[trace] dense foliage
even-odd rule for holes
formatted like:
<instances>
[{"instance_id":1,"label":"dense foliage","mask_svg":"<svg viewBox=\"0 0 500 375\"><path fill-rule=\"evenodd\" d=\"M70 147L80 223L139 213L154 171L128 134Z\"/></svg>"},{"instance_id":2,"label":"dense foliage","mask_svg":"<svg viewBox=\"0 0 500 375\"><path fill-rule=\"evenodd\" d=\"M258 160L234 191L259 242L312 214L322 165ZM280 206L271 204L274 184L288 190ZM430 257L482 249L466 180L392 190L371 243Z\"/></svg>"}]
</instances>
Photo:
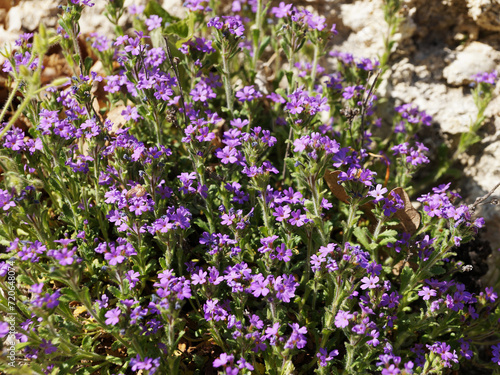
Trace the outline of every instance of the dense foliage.
<instances>
[{"instance_id":1,"label":"dense foliage","mask_svg":"<svg viewBox=\"0 0 500 375\"><path fill-rule=\"evenodd\" d=\"M461 153L476 141L497 73L477 75L474 96L480 113L456 148L433 160L418 135L421 128L431 126L432 118L411 103L397 103L390 123L380 115L377 88L384 77L398 23L399 1L387 1L385 10L389 27L382 63L334 51L335 25L327 25L324 17L283 2L274 6L261 0L233 0L230 16L219 3L188 0L186 19L175 18L155 2L123 9L123 0L108 1L107 16L115 26L116 36L89 35L84 49L78 23L83 8L94 5L88 0L72 0L60 9L58 30L22 35L2 68L9 73L11 94L0 116L1 131L0 250L0 337L4 337L0 369L11 374L196 374L214 373L233 374L446 374L467 365L493 370L500 362L497 296L493 288L469 292L453 275L471 269L453 257L460 244L470 241L485 222L446 184L434 186ZM42 85L44 57L50 49L63 55L73 76ZM135 31L126 32L117 24L125 12L133 15ZM431 171L414 180L422 164Z\"/></svg>"}]
</instances>

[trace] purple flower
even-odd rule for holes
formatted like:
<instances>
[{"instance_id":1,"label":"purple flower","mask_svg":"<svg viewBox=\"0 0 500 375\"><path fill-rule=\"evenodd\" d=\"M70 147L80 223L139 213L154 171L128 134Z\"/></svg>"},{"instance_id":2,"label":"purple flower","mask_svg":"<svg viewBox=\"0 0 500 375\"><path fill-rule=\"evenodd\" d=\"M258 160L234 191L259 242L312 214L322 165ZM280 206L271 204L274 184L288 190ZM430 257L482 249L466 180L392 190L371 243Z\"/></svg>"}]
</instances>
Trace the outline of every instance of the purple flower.
<instances>
[{"instance_id":1,"label":"purple flower","mask_svg":"<svg viewBox=\"0 0 500 375\"><path fill-rule=\"evenodd\" d=\"M139 355L138 353L137 356L131 359L129 364L132 370L135 371L144 370L148 370L148 374L153 375L157 370L160 365L160 357L154 359L146 357L142 361Z\"/></svg>"},{"instance_id":2,"label":"purple flower","mask_svg":"<svg viewBox=\"0 0 500 375\"><path fill-rule=\"evenodd\" d=\"M106 294L103 294L101 297L101 299L96 301L100 309L106 308L108 307L108 303L109 299Z\"/></svg>"},{"instance_id":3,"label":"purple flower","mask_svg":"<svg viewBox=\"0 0 500 375\"><path fill-rule=\"evenodd\" d=\"M271 14L272 14L277 18L282 18L287 17L290 13L292 9L293 4L285 4L285 2L280 2L279 6L277 7L272 7L271 10Z\"/></svg>"},{"instance_id":4,"label":"purple flower","mask_svg":"<svg viewBox=\"0 0 500 375\"><path fill-rule=\"evenodd\" d=\"M136 107L133 107L127 106L121 113L127 121L131 120L136 121L142 117L139 115Z\"/></svg>"},{"instance_id":5,"label":"purple flower","mask_svg":"<svg viewBox=\"0 0 500 375\"><path fill-rule=\"evenodd\" d=\"M342 95L344 99L349 99L353 98L356 92L357 86L348 86L344 88L344 91Z\"/></svg>"},{"instance_id":6,"label":"purple flower","mask_svg":"<svg viewBox=\"0 0 500 375\"><path fill-rule=\"evenodd\" d=\"M347 311L347 312L340 309L335 318L335 326L339 328L344 328L348 326L349 324L349 320L353 318L353 314L352 314Z\"/></svg>"},{"instance_id":7,"label":"purple flower","mask_svg":"<svg viewBox=\"0 0 500 375\"><path fill-rule=\"evenodd\" d=\"M319 366L323 367L327 367L327 362L331 361L336 355L337 357L339 353L336 349L332 351L328 352L326 348L320 348L319 351L316 356L319 358Z\"/></svg>"},{"instance_id":8,"label":"purple flower","mask_svg":"<svg viewBox=\"0 0 500 375\"><path fill-rule=\"evenodd\" d=\"M276 221L281 222L289 217L290 217L291 211L290 207L287 205L283 206L279 206L275 208L275 212L271 213L276 217Z\"/></svg>"},{"instance_id":9,"label":"purple flower","mask_svg":"<svg viewBox=\"0 0 500 375\"><path fill-rule=\"evenodd\" d=\"M118 324L120 315L121 315L121 312L119 307L115 308L106 312L105 317L107 318L105 322L108 325L114 325Z\"/></svg>"},{"instance_id":10,"label":"purple flower","mask_svg":"<svg viewBox=\"0 0 500 375\"><path fill-rule=\"evenodd\" d=\"M51 341L49 340L48 342L46 339L42 339L42 341L40 345L40 349L44 350L45 354L49 355L57 351L57 347L53 345Z\"/></svg>"},{"instance_id":11,"label":"purple flower","mask_svg":"<svg viewBox=\"0 0 500 375\"><path fill-rule=\"evenodd\" d=\"M474 75L471 77L476 83L480 83L483 82L488 84L495 85L498 78L498 73L495 69L491 72L486 72L478 73Z\"/></svg>"},{"instance_id":12,"label":"purple flower","mask_svg":"<svg viewBox=\"0 0 500 375\"><path fill-rule=\"evenodd\" d=\"M380 342L378 339L378 338L380 334L377 330L373 330L370 332L370 336L372 336L372 339L368 341L367 340L367 345L370 345L376 347Z\"/></svg>"},{"instance_id":13,"label":"purple flower","mask_svg":"<svg viewBox=\"0 0 500 375\"><path fill-rule=\"evenodd\" d=\"M437 294L436 290L430 288L426 286L424 286L421 291L418 292L418 295L423 297L423 300L428 300L432 297L436 296Z\"/></svg>"},{"instance_id":14,"label":"purple flower","mask_svg":"<svg viewBox=\"0 0 500 375\"><path fill-rule=\"evenodd\" d=\"M255 100L254 99L262 97L261 93L255 90L254 86L250 86L246 86L242 89L238 91L237 91L235 95L238 100L242 102Z\"/></svg>"},{"instance_id":15,"label":"purple flower","mask_svg":"<svg viewBox=\"0 0 500 375\"><path fill-rule=\"evenodd\" d=\"M500 344L496 344L498 345L494 345L491 347L493 358L492 356L492 361L497 364L500 365Z\"/></svg>"},{"instance_id":16,"label":"purple flower","mask_svg":"<svg viewBox=\"0 0 500 375\"><path fill-rule=\"evenodd\" d=\"M234 360L234 355L229 355L226 353L222 353L213 363L213 367L217 367L224 366L229 363L232 363Z\"/></svg>"},{"instance_id":17,"label":"purple flower","mask_svg":"<svg viewBox=\"0 0 500 375\"><path fill-rule=\"evenodd\" d=\"M144 21L148 29L148 31L151 31L155 29L160 28L162 23L163 19L157 15L152 15Z\"/></svg>"},{"instance_id":18,"label":"purple flower","mask_svg":"<svg viewBox=\"0 0 500 375\"><path fill-rule=\"evenodd\" d=\"M126 278L129 282L130 287L133 288L134 288L137 283L138 282L140 281L139 276L140 278L140 273L133 270L129 270L126 274Z\"/></svg>"},{"instance_id":19,"label":"purple flower","mask_svg":"<svg viewBox=\"0 0 500 375\"><path fill-rule=\"evenodd\" d=\"M291 335L290 336L290 337L285 344L284 348L287 348L291 349L295 348L295 347L299 349L304 348L307 342L306 337L303 335L307 334L307 328L305 327L300 327L298 323L293 323L289 325L293 330Z\"/></svg>"},{"instance_id":20,"label":"purple flower","mask_svg":"<svg viewBox=\"0 0 500 375\"><path fill-rule=\"evenodd\" d=\"M383 194L384 194L388 191L387 188L381 186L383 185L379 184L376 184L378 185L374 189L369 192L368 191L368 195L373 197L374 199L375 197L374 202L377 203L383 199L384 198Z\"/></svg>"},{"instance_id":21,"label":"purple flower","mask_svg":"<svg viewBox=\"0 0 500 375\"><path fill-rule=\"evenodd\" d=\"M9 331L9 323L7 322L0 322L0 338L2 338L8 335Z\"/></svg>"},{"instance_id":22,"label":"purple flower","mask_svg":"<svg viewBox=\"0 0 500 375\"><path fill-rule=\"evenodd\" d=\"M361 279L362 285L361 284L361 289L365 290L366 289L372 289L377 288L377 284L379 281L379 277L377 276L369 276Z\"/></svg>"},{"instance_id":23,"label":"purple flower","mask_svg":"<svg viewBox=\"0 0 500 375\"><path fill-rule=\"evenodd\" d=\"M191 276L191 283L192 285L196 285L200 284L201 285L206 283L207 273L207 272L200 269L196 275L196 273Z\"/></svg>"}]
</instances>

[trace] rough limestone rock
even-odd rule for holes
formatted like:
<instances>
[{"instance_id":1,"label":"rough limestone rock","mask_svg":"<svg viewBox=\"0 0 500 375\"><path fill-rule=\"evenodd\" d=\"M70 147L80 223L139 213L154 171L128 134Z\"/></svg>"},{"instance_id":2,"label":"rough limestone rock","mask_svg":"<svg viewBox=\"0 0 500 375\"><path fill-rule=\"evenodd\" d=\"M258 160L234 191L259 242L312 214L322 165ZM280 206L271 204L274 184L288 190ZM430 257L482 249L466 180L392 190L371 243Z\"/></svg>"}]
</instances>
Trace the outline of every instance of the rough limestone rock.
<instances>
[{"instance_id":1,"label":"rough limestone rock","mask_svg":"<svg viewBox=\"0 0 500 375\"><path fill-rule=\"evenodd\" d=\"M446 79L448 84L454 86L460 86L470 84L472 81L471 77L475 74L482 72L489 72L497 68L500 61L500 53L487 44L475 41L471 43L462 50L456 54L456 59L444 69L443 74Z\"/></svg>"},{"instance_id":2,"label":"rough limestone rock","mask_svg":"<svg viewBox=\"0 0 500 375\"><path fill-rule=\"evenodd\" d=\"M15 6L9 8L7 13L3 16L5 19L5 25L0 25L0 39L5 44L14 42L20 33L27 32L31 32L37 30L39 24L42 22L49 28L57 28L57 15L60 11L57 6L61 5L61 0L22 0ZM80 29L83 34L96 33L111 36L114 30L112 25L104 14L105 8L107 1L101 0L94 0L94 7L85 7L80 22ZM181 18L185 16L185 10L182 6L182 0L159 0L158 2L171 14ZM118 23L123 27L132 23L132 16L126 11ZM147 4L148 0L125 0L124 5L126 8L133 4L138 5L143 5Z\"/></svg>"},{"instance_id":3,"label":"rough limestone rock","mask_svg":"<svg viewBox=\"0 0 500 375\"><path fill-rule=\"evenodd\" d=\"M338 48L339 50L351 53L357 57L376 58L384 53L384 39L388 30L388 26L384 19L384 13L382 9L383 1L379 0L369 1L361 0L350 4L344 4L340 5L339 14L339 19L342 23L341 28L346 28L350 30L349 36ZM412 37L416 30L416 26L411 17L408 17L400 26L398 32L394 37L397 45ZM414 12L413 9L410 13Z\"/></svg>"},{"instance_id":4,"label":"rough limestone rock","mask_svg":"<svg viewBox=\"0 0 500 375\"><path fill-rule=\"evenodd\" d=\"M467 0L467 6L469 9L468 13L473 20L482 28L486 30L496 31L500 31L500 2L497 0Z\"/></svg>"}]
</instances>

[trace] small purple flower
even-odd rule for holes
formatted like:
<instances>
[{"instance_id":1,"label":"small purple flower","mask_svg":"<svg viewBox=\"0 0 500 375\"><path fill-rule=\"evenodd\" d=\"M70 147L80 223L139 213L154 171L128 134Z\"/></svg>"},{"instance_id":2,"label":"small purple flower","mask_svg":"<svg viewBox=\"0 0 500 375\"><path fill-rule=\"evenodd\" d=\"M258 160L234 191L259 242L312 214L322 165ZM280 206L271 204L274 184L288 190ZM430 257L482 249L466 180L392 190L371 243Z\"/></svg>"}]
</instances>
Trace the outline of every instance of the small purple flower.
<instances>
[{"instance_id":1,"label":"small purple flower","mask_svg":"<svg viewBox=\"0 0 500 375\"><path fill-rule=\"evenodd\" d=\"M125 120L129 121L131 120L136 121L142 117L139 115L136 107L133 107L127 106L121 113L125 119Z\"/></svg>"},{"instance_id":2,"label":"small purple flower","mask_svg":"<svg viewBox=\"0 0 500 375\"><path fill-rule=\"evenodd\" d=\"M213 363L213 367L219 367L227 365L225 364L232 363L234 360L234 355L229 355L226 353L222 353Z\"/></svg>"},{"instance_id":3,"label":"small purple flower","mask_svg":"<svg viewBox=\"0 0 500 375\"><path fill-rule=\"evenodd\" d=\"M491 347L493 358L492 356L492 361L497 364L500 365L500 344L496 344L498 345L494 345Z\"/></svg>"},{"instance_id":4,"label":"small purple flower","mask_svg":"<svg viewBox=\"0 0 500 375\"><path fill-rule=\"evenodd\" d=\"M340 309L335 318L335 326L338 328L344 328L348 326L349 324L349 320L353 318L353 314L347 311L347 312Z\"/></svg>"},{"instance_id":5,"label":"small purple flower","mask_svg":"<svg viewBox=\"0 0 500 375\"><path fill-rule=\"evenodd\" d=\"M361 284L361 289L365 290L366 289L372 289L377 288L377 284L379 281L379 277L377 276L369 276L361 279L362 285Z\"/></svg>"},{"instance_id":6,"label":"small purple flower","mask_svg":"<svg viewBox=\"0 0 500 375\"><path fill-rule=\"evenodd\" d=\"M295 348L295 347L299 349L304 348L307 342L305 335L306 333L307 335L307 329L304 325L304 327L300 327L298 323L293 323L289 325L291 327L293 331L289 338L285 344L284 348L288 348L291 349Z\"/></svg>"},{"instance_id":7,"label":"small purple flower","mask_svg":"<svg viewBox=\"0 0 500 375\"><path fill-rule=\"evenodd\" d=\"M157 15L152 15L144 21L148 29L148 31L151 31L155 29L160 28L162 23L163 19Z\"/></svg>"},{"instance_id":8,"label":"small purple flower","mask_svg":"<svg viewBox=\"0 0 500 375\"><path fill-rule=\"evenodd\" d=\"M283 206L279 206L275 208L275 212L273 212L273 216L275 216L277 221L281 222L289 217L290 217L291 211L290 207L287 205Z\"/></svg>"},{"instance_id":9,"label":"small purple flower","mask_svg":"<svg viewBox=\"0 0 500 375\"><path fill-rule=\"evenodd\" d=\"M40 349L43 349L45 353L46 354L48 355L53 353L57 351L57 347L53 345L51 341L49 340L48 342L46 339L42 339L42 343L40 345Z\"/></svg>"},{"instance_id":10,"label":"small purple flower","mask_svg":"<svg viewBox=\"0 0 500 375\"><path fill-rule=\"evenodd\" d=\"M117 308L110 310L106 312L105 317L107 318L105 322L108 325L114 325L118 324L121 313L120 308L117 307Z\"/></svg>"},{"instance_id":11,"label":"small purple flower","mask_svg":"<svg viewBox=\"0 0 500 375\"><path fill-rule=\"evenodd\" d=\"M430 288L426 286L424 286L421 291L418 292L418 295L423 297L423 300L428 300L432 297L436 296L437 294L436 290Z\"/></svg>"},{"instance_id":12,"label":"small purple flower","mask_svg":"<svg viewBox=\"0 0 500 375\"><path fill-rule=\"evenodd\" d=\"M254 99L262 97L261 93L255 90L254 86L250 86L246 86L242 89L238 91L237 91L235 95L238 100L242 102L255 100Z\"/></svg>"},{"instance_id":13,"label":"small purple flower","mask_svg":"<svg viewBox=\"0 0 500 375\"><path fill-rule=\"evenodd\" d=\"M339 353L336 349L332 351L328 352L326 348L320 348L319 353L318 352L316 356L319 358L319 366L323 367L327 367L327 362L331 361L336 355L337 357Z\"/></svg>"},{"instance_id":14,"label":"small purple flower","mask_svg":"<svg viewBox=\"0 0 500 375\"><path fill-rule=\"evenodd\" d=\"M387 188L381 186L383 185L379 184L376 184L378 185L374 189L369 192L368 191L368 195L373 197L374 199L375 197L374 202L377 203L383 199L384 198L383 194L384 194L388 191Z\"/></svg>"},{"instance_id":15,"label":"small purple flower","mask_svg":"<svg viewBox=\"0 0 500 375\"><path fill-rule=\"evenodd\" d=\"M0 322L0 338L2 338L8 335L9 331L9 323L7 322Z\"/></svg>"}]
</instances>

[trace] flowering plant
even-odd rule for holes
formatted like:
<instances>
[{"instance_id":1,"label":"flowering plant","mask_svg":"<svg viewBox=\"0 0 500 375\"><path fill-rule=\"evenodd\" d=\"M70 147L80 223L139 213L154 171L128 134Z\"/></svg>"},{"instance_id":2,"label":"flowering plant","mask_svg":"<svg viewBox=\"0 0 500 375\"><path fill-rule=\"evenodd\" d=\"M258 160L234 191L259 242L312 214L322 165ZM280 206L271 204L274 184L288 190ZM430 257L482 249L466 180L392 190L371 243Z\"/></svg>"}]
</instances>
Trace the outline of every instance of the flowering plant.
<instances>
[{"instance_id":1,"label":"flowering plant","mask_svg":"<svg viewBox=\"0 0 500 375\"><path fill-rule=\"evenodd\" d=\"M115 37L90 35L87 49L82 47L78 23L83 8L92 2L72 0L61 8L58 31L52 33L41 26L38 35L23 35L3 65L13 89L0 116L2 185L0 192L0 286L0 337L4 337L0 369L6 373L59 374L178 374L218 372L225 374L414 374L449 373L469 364L493 369L500 364L498 325L500 314L495 289L469 290L453 277L471 268L457 258L461 244L472 240L484 223L446 183L415 192L411 181L430 157L417 132L433 120L411 103L396 107L392 124L385 123L376 110L379 62L333 51L325 55L337 30L321 16L282 2L274 8L260 0L233 0L232 15L221 15L217 2L187 0L187 18L175 18L155 2L123 9L123 1L108 2L106 14L115 27ZM43 84L44 57L56 42L74 76ZM125 33L118 23L125 11L134 16L135 31ZM337 61L338 69L327 69L328 58ZM392 125L393 130L388 136L383 129Z\"/></svg>"}]
</instances>

